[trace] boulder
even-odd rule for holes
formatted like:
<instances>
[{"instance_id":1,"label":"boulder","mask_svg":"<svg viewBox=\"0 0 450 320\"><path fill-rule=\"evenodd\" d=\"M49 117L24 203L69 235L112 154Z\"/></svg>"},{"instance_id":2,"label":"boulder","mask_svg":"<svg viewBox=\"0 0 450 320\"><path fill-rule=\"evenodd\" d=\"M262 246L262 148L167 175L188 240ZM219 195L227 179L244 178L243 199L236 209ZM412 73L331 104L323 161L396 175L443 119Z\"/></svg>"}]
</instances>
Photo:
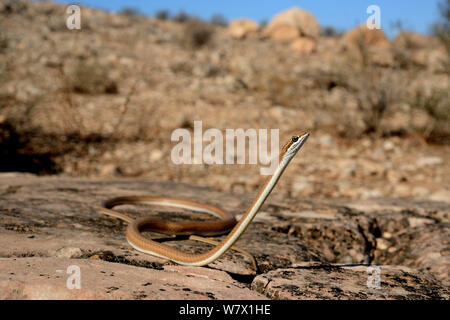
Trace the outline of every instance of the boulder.
<instances>
[{"instance_id":1,"label":"boulder","mask_svg":"<svg viewBox=\"0 0 450 320\"><path fill-rule=\"evenodd\" d=\"M270 32L265 32L264 34L268 36L273 40L279 42L290 42L300 37L301 34L297 28L293 26L285 25L280 25L275 28L273 28Z\"/></svg>"},{"instance_id":2,"label":"boulder","mask_svg":"<svg viewBox=\"0 0 450 320\"><path fill-rule=\"evenodd\" d=\"M394 58L394 56L392 52L389 48L373 46L369 48L369 53L370 61L376 65L383 67L393 67L395 63Z\"/></svg>"},{"instance_id":3,"label":"boulder","mask_svg":"<svg viewBox=\"0 0 450 320\"><path fill-rule=\"evenodd\" d=\"M383 30L379 29L367 29L366 25L362 25L350 30L344 34L343 39L344 44L348 47L352 47L357 46L361 43L368 46L376 46L380 47L389 48L391 45Z\"/></svg>"},{"instance_id":4,"label":"boulder","mask_svg":"<svg viewBox=\"0 0 450 320\"><path fill-rule=\"evenodd\" d=\"M280 13L273 18L264 30L264 34L272 39L282 41L289 41L301 36L305 36L313 38L318 38L320 34L320 25L314 16L307 11L296 7L292 8Z\"/></svg>"},{"instance_id":5,"label":"boulder","mask_svg":"<svg viewBox=\"0 0 450 320\"><path fill-rule=\"evenodd\" d=\"M418 49L413 51L410 56L410 60L414 65L426 68L432 72L445 72L447 69L448 59L448 55L445 50L431 49L427 49Z\"/></svg>"},{"instance_id":6,"label":"boulder","mask_svg":"<svg viewBox=\"0 0 450 320\"><path fill-rule=\"evenodd\" d=\"M228 32L233 38L240 39L244 38L250 35L255 34L257 33L259 29L259 25L255 22L253 20L247 19L238 19L230 22L228 29Z\"/></svg>"},{"instance_id":7,"label":"boulder","mask_svg":"<svg viewBox=\"0 0 450 320\"><path fill-rule=\"evenodd\" d=\"M296 51L301 54L309 54L315 50L316 46L316 42L314 39L307 37L301 37L296 39L291 43L291 47Z\"/></svg>"},{"instance_id":8,"label":"boulder","mask_svg":"<svg viewBox=\"0 0 450 320\"><path fill-rule=\"evenodd\" d=\"M396 36L393 42L394 46L398 48L405 49L421 49L435 47L439 47L439 43L438 40L428 36L419 33L407 31L400 31Z\"/></svg>"}]
</instances>

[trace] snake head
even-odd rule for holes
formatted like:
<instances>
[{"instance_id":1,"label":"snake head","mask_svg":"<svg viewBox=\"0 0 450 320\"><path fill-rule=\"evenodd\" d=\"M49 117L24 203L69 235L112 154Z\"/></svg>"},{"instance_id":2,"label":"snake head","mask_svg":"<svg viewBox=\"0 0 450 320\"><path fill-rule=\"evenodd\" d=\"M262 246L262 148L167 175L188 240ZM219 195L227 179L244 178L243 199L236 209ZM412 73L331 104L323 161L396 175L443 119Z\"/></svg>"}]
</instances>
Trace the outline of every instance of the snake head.
<instances>
[{"instance_id":1,"label":"snake head","mask_svg":"<svg viewBox=\"0 0 450 320\"><path fill-rule=\"evenodd\" d=\"M284 159L291 160L292 158L298 151L302 146L309 136L309 132L304 131L299 133L292 136L282 149L280 156L280 161Z\"/></svg>"}]
</instances>

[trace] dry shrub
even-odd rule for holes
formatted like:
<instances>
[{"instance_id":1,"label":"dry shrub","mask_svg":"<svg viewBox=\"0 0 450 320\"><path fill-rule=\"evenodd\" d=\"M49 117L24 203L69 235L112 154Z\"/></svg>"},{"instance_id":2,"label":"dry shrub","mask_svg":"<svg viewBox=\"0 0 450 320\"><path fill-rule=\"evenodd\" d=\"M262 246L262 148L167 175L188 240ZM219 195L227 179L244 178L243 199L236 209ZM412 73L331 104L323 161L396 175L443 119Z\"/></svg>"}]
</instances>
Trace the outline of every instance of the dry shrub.
<instances>
[{"instance_id":1,"label":"dry shrub","mask_svg":"<svg viewBox=\"0 0 450 320\"><path fill-rule=\"evenodd\" d=\"M7 70L7 66L6 63L2 63L0 60L0 81L5 82L3 81L7 81L10 75Z\"/></svg>"},{"instance_id":2,"label":"dry shrub","mask_svg":"<svg viewBox=\"0 0 450 320\"><path fill-rule=\"evenodd\" d=\"M160 10L155 13L155 18L159 20L165 20L169 19L170 13L168 10L162 9L164 10Z\"/></svg>"},{"instance_id":3,"label":"dry shrub","mask_svg":"<svg viewBox=\"0 0 450 320\"><path fill-rule=\"evenodd\" d=\"M173 17L173 21L180 23L184 23L190 20L192 18L189 15L182 10L181 10Z\"/></svg>"},{"instance_id":4,"label":"dry shrub","mask_svg":"<svg viewBox=\"0 0 450 320\"><path fill-rule=\"evenodd\" d=\"M343 34L343 32L331 26L326 26L321 28L321 35L327 37L332 37L337 38L342 36Z\"/></svg>"},{"instance_id":5,"label":"dry shrub","mask_svg":"<svg viewBox=\"0 0 450 320\"><path fill-rule=\"evenodd\" d=\"M298 94L301 92L298 89L298 80L294 77L285 75L273 74L263 74L259 79L258 91L264 91L273 105L281 105L287 107L297 107L297 103L299 100Z\"/></svg>"},{"instance_id":6,"label":"dry shrub","mask_svg":"<svg viewBox=\"0 0 450 320\"><path fill-rule=\"evenodd\" d=\"M402 100L405 94L403 82L395 74L388 72L384 72L380 68L372 67L367 67L358 73L354 73L354 79L351 83L349 91L354 96L356 103L356 110L345 110L337 115L338 119L340 135L351 138L360 138L367 135L381 136L386 135L397 135L407 133L402 129L405 127L398 127L395 125L382 126L383 120L389 120L388 116L401 110L394 109Z\"/></svg>"},{"instance_id":7,"label":"dry shrub","mask_svg":"<svg viewBox=\"0 0 450 320\"><path fill-rule=\"evenodd\" d=\"M74 70L68 76L68 80L71 90L78 93L87 94L101 94L105 93L110 94L114 94L118 93L118 87L116 82L111 79L108 75L108 70L103 66L96 62L89 63L83 62L79 62Z\"/></svg>"},{"instance_id":8,"label":"dry shrub","mask_svg":"<svg viewBox=\"0 0 450 320\"><path fill-rule=\"evenodd\" d=\"M371 70L363 73L360 82L359 82L361 86L357 95L358 107L364 123L364 130L363 134L380 133L380 124L381 120L390 104L395 103L394 99L399 97L395 93L397 88L387 79L382 79L379 72L375 72Z\"/></svg>"},{"instance_id":9,"label":"dry shrub","mask_svg":"<svg viewBox=\"0 0 450 320\"><path fill-rule=\"evenodd\" d=\"M138 8L130 7L123 7L119 12L119 14L129 17L139 17L143 15Z\"/></svg>"},{"instance_id":10,"label":"dry shrub","mask_svg":"<svg viewBox=\"0 0 450 320\"><path fill-rule=\"evenodd\" d=\"M199 48L208 44L212 38L214 32L214 28L209 24L197 19L193 19L188 22L185 27L183 40L184 39L186 45L195 48Z\"/></svg>"},{"instance_id":11,"label":"dry shrub","mask_svg":"<svg viewBox=\"0 0 450 320\"><path fill-rule=\"evenodd\" d=\"M433 25L433 34L439 38L446 48L450 56L450 0L445 0L439 3L440 20Z\"/></svg>"},{"instance_id":12,"label":"dry shrub","mask_svg":"<svg viewBox=\"0 0 450 320\"><path fill-rule=\"evenodd\" d=\"M426 111L432 120L432 125L427 131L422 133L428 142L439 144L450 144L450 87L446 90L442 89L435 89L429 94L427 94L422 91L418 91L410 104L413 108L417 108Z\"/></svg>"},{"instance_id":13,"label":"dry shrub","mask_svg":"<svg viewBox=\"0 0 450 320\"><path fill-rule=\"evenodd\" d=\"M8 36L7 35L4 31L0 31L0 53L4 53L8 49L10 45L10 41Z\"/></svg>"},{"instance_id":14,"label":"dry shrub","mask_svg":"<svg viewBox=\"0 0 450 320\"><path fill-rule=\"evenodd\" d=\"M392 50L393 56L397 67L401 69L409 69L417 66L411 61L411 52L409 49L399 48L394 46Z\"/></svg>"}]
</instances>

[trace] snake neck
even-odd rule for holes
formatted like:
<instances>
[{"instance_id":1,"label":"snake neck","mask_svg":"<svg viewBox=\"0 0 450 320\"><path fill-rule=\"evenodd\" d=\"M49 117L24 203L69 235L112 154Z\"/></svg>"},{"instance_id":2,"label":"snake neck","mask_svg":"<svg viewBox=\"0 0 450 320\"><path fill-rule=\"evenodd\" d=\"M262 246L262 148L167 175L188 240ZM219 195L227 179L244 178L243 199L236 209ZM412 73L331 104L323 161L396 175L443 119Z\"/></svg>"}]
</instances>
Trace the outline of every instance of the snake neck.
<instances>
[{"instance_id":1,"label":"snake neck","mask_svg":"<svg viewBox=\"0 0 450 320\"><path fill-rule=\"evenodd\" d=\"M290 159L283 158L273 175L269 176L252 202L243 216L224 240L210 252L207 255L206 261L212 262L219 256L231 248L247 228L275 186L290 161Z\"/></svg>"},{"instance_id":2,"label":"snake neck","mask_svg":"<svg viewBox=\"0 0 450 320\"><path fill-rule=\"evenodd\" d=\"M241 218L238 223L232 231L232 233L241 226L246 228L250 223L258 212L261 207L277 183L288 164L290 160L283 159L275 171L273 175L269 176L265 181L257 195L255 197L245 213Z\"/></svg>"}]
</instances>

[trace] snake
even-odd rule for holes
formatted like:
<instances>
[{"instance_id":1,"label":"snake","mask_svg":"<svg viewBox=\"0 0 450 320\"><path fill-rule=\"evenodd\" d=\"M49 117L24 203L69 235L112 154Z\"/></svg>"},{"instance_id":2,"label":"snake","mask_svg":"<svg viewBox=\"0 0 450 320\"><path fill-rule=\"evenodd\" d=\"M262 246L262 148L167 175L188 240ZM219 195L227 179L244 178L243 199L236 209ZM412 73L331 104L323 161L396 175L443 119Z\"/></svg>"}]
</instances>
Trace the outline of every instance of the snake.
<instances>
[{"instance_id":1,"label":"snake","mask_svg":"<svg viewBox=\"0 0 450 320\"><path fill-rule=\"evenodd\" d=\"M183 199L164 197L134 196L125 196L113 198L105 201L98 207L98 211L106 215L118 218L128 223L126 231L126 238L131 247L141 252L169 260L181 265L192 266L205 266L215 261L229 250L234 249L250 256L247 252L234 246L235 243L246 230L277 183L288 165L303 145L309 136L309 132L301 132L292 136L286 144L281 148L278 164L272 175L268 176L257 194L240 219L236 221L234 215L215 206ZM218 220L181 222L167 221L148 216L135 219L112 209L116 206L126 204L146 204L180 208L209 214L220 219ZM206 242L215 246L208 251L203 253L187 253L161 242L156 241L143 236L142 231L149 231L171 235L190 235L189 239ZM214 236L228 234L222 241L218 242L201 236ZM253 257L251 261L255 264Z\"/></svg>"}]
</instances>

